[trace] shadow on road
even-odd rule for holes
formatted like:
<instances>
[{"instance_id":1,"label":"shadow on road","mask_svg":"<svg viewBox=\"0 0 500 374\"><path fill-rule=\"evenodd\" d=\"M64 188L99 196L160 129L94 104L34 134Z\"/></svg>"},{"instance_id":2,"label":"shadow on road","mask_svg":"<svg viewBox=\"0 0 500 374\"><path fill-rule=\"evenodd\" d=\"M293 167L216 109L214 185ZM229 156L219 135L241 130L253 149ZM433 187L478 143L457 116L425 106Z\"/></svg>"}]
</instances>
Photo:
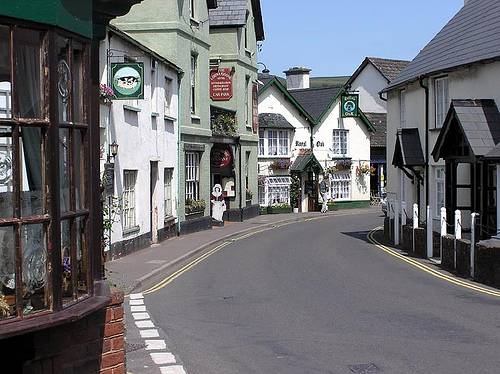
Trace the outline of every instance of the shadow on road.
<instances>
[{"instance_id":1,"label":"shadow on road","mask_svg":"<svg viewBox=\"0 0 500 374\"><path fill-rule=\"evenodd\" d=\"M356 231L354 232L342 232L341 234L357 239L361 240L367 243L371 243L368 240L368 233L369 235L370 231Z\"/></svg>"}]
</instances>

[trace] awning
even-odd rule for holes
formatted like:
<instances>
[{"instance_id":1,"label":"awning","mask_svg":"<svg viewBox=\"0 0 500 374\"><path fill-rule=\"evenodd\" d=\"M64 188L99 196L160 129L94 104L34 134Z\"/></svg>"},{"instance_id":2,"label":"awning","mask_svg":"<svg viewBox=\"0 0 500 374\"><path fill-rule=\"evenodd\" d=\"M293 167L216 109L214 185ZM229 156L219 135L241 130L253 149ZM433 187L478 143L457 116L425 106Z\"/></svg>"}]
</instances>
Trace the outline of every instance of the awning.
<instances>
[{"instance_id":1,"label":"awning","mask_svg":"<svg viewBox=\"0 0 500 374\"><path fill-rule=\"evenodd\" d=\"M306 172L313 172L319 174L323 172L323 168L312 152L312 151L308 150L304 150L299 154L295 160L290 168L291 172L299 173Z\"/></svg>"},{"instance_id":2,"label":"awning","mask_svg":"<svg viewBox=\"0 0 500 374\"><path fill-rule=\"evenodd\" d=\"M422 149L418 128L407 128L405 129L398 129L394 155L392 164L397 167L401 168L406 167L413 168L411 167L425 166L425 160Z\"/></svg>"}]
</instances>

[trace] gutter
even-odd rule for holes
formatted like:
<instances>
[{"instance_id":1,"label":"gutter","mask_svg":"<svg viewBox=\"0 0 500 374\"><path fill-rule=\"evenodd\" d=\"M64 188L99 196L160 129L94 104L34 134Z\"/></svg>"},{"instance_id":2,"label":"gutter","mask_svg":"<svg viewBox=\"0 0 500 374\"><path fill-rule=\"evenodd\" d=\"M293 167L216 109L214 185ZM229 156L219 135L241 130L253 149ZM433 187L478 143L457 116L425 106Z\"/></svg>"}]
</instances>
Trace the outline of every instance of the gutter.
<instances>
[{"instance_id":1,"label":"gutter","mask_svg":"<svg viewBox=\"0 0 500 374\"><path fill-rule=\"evenodd\" d=\"M425 90L425 194L426 206L429 205L429 163L429 86L424 85L423 81L425 77L421 76L419 80L420 87Z\"/></svg>"}]
</instances>

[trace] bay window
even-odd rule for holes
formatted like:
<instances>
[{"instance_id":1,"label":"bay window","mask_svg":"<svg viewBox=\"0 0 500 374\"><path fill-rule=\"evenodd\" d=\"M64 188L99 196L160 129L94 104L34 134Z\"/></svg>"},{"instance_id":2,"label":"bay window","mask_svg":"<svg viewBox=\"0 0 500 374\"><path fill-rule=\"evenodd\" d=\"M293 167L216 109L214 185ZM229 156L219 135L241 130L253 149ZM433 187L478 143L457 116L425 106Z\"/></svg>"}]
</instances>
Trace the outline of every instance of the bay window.
<instances>
[{"instance_id":1,"label":"bay window","mask_svg":"<svg viewBox=\"0 0 500 374\"><path fill-rule=\"evenodd\" d=\"M351 173L333 173L331 176L331 195L332 199L337 200L349 200L351 197Z\"/></svg>"},{"instance_id":2,"label":"bay window","mask_svg":"<svg viewBox=\"0 0 500 374\"><path fill-rule=\"evenodd\" d=\"M262 206L266 206L282 204L290 204L290 195L291 177L268 177L263 180L259 181L259 204Z\"/></svg>"},{"instance_id":3,"label":"bay window","mask_svg":"<svg viewBox=\"0 0 500 374\"><path fill-rule=\"evenodd\" d=\"M89 199L88 179L90 166L89 141L89 90L89 47L84 41L52 31L25 28L18 25L0 25L0 324L33 317L43 312L58 311L87 297L91 292L91 255L89 251Z\"/></svg>"},{"instance_id":4,"label":"bay window","mask_svg":"<svg viewBox=\"0 0 500 374\"><path fill-rule=\"evenodd\" d=\"M334 130L333 131L333 153L338 156L343 156L347 155L348 151L348 131L346 130L336 129Z\"/></svg>"},{"instance_id":5,"label":"bay window","mask_svg":"<svg viewBox=\"0 0 500 374\"><path fill-rule=\"evenodd\" d=\"M265 157L282 156L286 157L290 156L290 132L287 130L278 130L271 129L267 130L259 130L259 156Z\"/></svg>"}]
</instances>

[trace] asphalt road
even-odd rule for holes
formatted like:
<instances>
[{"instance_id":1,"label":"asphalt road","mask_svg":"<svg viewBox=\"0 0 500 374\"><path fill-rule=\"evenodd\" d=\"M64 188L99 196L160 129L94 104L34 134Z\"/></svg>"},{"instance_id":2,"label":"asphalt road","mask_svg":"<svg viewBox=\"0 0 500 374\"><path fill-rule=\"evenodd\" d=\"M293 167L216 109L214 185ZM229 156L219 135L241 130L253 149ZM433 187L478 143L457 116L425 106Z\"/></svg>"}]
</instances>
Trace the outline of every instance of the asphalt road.
<instances>
[{"instance_id":1,"label":"asphalt road","mask_svg":"<svg viewBox=\"0 0 500 374\"><path fill-rule=\"evenodd\" d=\"M154 322L168 338L167 345L180 358L188 374L245 374L386 373L471 373L475 374L500 373L500 299L476 293L433 277L381 251L365 240L369 230L383 223L380 214L372 212L367 214L336 217L291 225L241 240L224 248L157 292L146 296L146 304Z\"/></svg>"}]
</instances>

